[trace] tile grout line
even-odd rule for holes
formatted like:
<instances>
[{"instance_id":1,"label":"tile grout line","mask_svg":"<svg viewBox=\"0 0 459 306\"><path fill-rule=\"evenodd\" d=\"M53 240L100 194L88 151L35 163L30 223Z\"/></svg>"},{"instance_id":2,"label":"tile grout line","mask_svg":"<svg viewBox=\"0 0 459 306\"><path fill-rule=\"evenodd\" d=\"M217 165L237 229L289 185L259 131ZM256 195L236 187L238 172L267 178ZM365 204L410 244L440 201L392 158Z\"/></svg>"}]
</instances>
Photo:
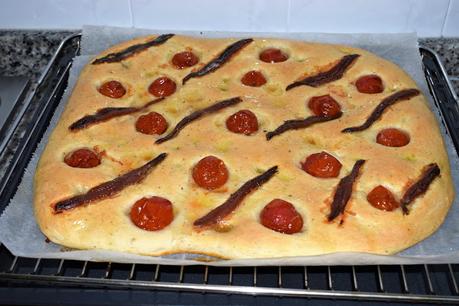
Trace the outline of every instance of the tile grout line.
<instances>
[{"instance_id":1,"label":"tile grout line","mask_svg":"<svg viewBox=\"0 0 459 306\"><path fill-rule=\"evenodd\" d=\"M288 0L287 7L286 25L286 30L289 34L290 30L290 20L291 8L291 4L292 0Z\"/></svg>"},{"instance_id":2,"label":"tile grout line","mask_svg":"<svg viewBox=\"0 0 459 306\"><path fill-rule=\"evenodd\" d=\"M448 5L444 18L441 30L440 37L444 37L444 33L446 25L446 24L448 17L450 14L452 4L452 0L449 0Z\"/></svg>"},{"instance_id":3,"label":"tile grout line","mask_svg":"<svg viewBox=\"0 0 459 306\"><path fill-rule=\"evenodd\" d=\"M134 19L132 5L132 0L128 0L129 7L129 11L130 19L131 27L134 27Z\"/></svg>"}]
</instances>

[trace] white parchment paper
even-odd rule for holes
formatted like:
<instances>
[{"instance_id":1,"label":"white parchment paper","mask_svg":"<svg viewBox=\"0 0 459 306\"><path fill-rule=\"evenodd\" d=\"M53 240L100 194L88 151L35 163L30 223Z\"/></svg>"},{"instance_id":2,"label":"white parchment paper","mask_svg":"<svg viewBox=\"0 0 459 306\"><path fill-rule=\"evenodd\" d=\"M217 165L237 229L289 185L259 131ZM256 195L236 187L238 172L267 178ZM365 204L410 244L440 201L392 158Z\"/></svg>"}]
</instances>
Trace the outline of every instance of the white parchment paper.
<instances>
[{"instance_id":1,"label":"white parchment paper","mask_svg":"<svg viewBox=\"0 0 459 306\"><path fill-rule=\"evenodd\" d=\"M172 265L204 264L196 260L196 255L182 254L159 257L153 257L101 250L94 251L78 250L65 250L59 245L45 242L45 237L40 231L35 221L33 213L33 176L40 156L47 142L49 135L59 119L82 68L96 54L115 44L138 36L159 33L151 30L116 28L88 26L83 28L82 49L81 56L75 58L70 75L68 87L56 111L44 136L25 171L22 181L16 194L0 218L0 240L14 255L26 257L43 258L55 258L132 263L146 263ZM337 253L318 256L296 257L269 259L220 260L204 263L217 266L230 266L303 265L345 265L386 264L445 263L459 263L459 199L457 196L445 221L438 231L422 242L396 255L386 256L361 253ZM418 49L417 37L414 33L398 34L327 34L305 33L237 33L213 32L180 32L187 35L209 37L277 37L310 41L345 44L366 49L397 64L410 74L427 97L430 96L421 67L421 61ZM450 138L446 134L445 127L441 125L443 136L446 142L455 188L459 190L459 160ZM438 120L440 120L438 111L429 100Z\"/></svg>"}]
</instances>

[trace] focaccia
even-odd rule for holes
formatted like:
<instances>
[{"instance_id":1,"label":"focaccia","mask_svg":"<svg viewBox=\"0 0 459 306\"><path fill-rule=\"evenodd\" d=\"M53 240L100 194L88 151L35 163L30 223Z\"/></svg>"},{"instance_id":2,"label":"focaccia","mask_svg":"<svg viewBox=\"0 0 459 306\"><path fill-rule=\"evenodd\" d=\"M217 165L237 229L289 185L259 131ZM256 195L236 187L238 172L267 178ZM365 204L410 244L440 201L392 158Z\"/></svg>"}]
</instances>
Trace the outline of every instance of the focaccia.
<instances>
[{"instance_id":1,"label":"focaccia","mask_svg":"<svg viewBox=\"0 0 459 306\"><path fill-rule=\"evenodd\" d=\"M82 71L64 111L40 159L34 182L34 204L36 219L42 231L51 241L70 248L112 250L147 255L160 255L176 253L195 253L227 258L264 258L312 255L346 251L392 254L411 246L433 233L443 222L454 197L448 159L437 122L415 82L398 66L367 51L353 47L277 39L203 39L169 34L139 38L116 45L95 57Z\"/></svg>"}]
</instances>

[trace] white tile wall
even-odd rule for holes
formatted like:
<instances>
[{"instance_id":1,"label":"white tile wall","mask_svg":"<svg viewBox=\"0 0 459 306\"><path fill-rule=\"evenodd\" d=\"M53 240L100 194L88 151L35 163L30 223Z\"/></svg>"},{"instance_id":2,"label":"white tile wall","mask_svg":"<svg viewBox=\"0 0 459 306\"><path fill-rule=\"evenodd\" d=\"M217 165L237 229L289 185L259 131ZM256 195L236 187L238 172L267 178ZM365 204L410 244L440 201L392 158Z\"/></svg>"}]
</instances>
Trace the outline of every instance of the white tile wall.
<instances>
[{"instance_id":1,"label":"white tile wall","mask_svg":"<svg viewBox=\"0 0 459 306\"><path fill-rule=\"evenodd\" d=\"M79 28L84 24L165 29L211 30L234 31L266 31L275 32L292 31L315 32L396 32L417 31L419 36L452 36L459 37L459 0L247 0L77 0L0 0L0 28Z\"/></svg>"},{"instance_id":2,"label":"white tile wall","mask_svg":"<svg viewBox=\"0 0 459 306\"><path fill-rule=\"evenodd\" d=\"M0 0L0 28L64 28L71 29L80 28L84 24L126 26L128 27L132 25L129 0L30 0Z\"/></svg>"},{"instance_id":3,"label":"white tile wall","mask_svg":"<svg viewBox=\"0 0 459 306\"><path fill-rule=\"evenodd\" d=\"M226 0L196 0L192 1L174 0L131 0L133 16L133 26L143 28L170 29L205 30L234 31L285 31L288 10L288 6L284 5L289 1L273 0L269 1L259 0L234 0L230 1Z\"/></svg>"},{"instance_id":4,"label":"white tile wall","mask_svg":"<svg viewBox=\"0 0 459 306\"><path fill-rule=\"evenodd\" d=\"M416 31L421 36L440 36L443 24L446 14L448 8L449 0L370 0L347 0L343 1L337 0L330 0L326 1L316 0L291 0L291 5L288 29L295 32L299 31L326 32L407 32Z\"/></svg>"},{"instance_id":5,"label":"white tile wall","mask_svg":"<svg viewBox=\"0 0 459 306\"><path fill-rule=\"evenodd\" d=\"M447 18L446 18L443 30L443 36L448 37L459 37L459 0L451 0Z\"/></svg>"}]
</instances>

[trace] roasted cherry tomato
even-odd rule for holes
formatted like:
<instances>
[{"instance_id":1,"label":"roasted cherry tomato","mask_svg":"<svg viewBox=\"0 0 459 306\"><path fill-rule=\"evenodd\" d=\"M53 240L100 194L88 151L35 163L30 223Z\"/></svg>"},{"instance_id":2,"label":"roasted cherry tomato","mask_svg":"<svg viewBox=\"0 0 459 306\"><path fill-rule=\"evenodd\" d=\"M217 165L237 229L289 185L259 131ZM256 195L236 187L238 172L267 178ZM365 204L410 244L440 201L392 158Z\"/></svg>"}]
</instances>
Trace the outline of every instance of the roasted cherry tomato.
<instances>
[{"instance_id":1,"label":"roasted cherry tomato","mask_svg":"<svg viewBox=\"0 0 459 306\"><path fill-rule=\"evenodd\" d=\"M152 196L154 197L145 198L145 197L137 201L132 207L130 212L130 216L133 223L138 227L145 230L152 231L161 230L172 222L174 217L173 212L172 203L168 200L162 197Z\"/></svg>"},{"instance_id":2,"label":"roasted cherry tomato","mask_svg":"<svg viewBox=\"0 0 459 306\"><path fill-rule=\"evenodd\" d=\"M160 77L153 81L149 87L148 90L151 94L157 97L166 97L172 95L176 90L176 84L174 81L167 77Z\"/></svg>"},{"instance_id":3,"label":"roasted cherry tomato","mask_svg":"<svg viewBox=\"0 0 459 306\"><path fill-rule=\"evenodd\" d=\"M104 83L99 87L98 91L103 95L112 98L116 99L120 98L126 94L126 90L120 82L112 80Z\"/></svg>"},{"instance_id":4,"label":"roasted cherry tomato","mask_svg":"<svg viewBox=\"0 0 459 306\"><path fill-rule=\"evenodd\" d=\"M303 220L301 216L292 204L286 201L279 199L274 199L264 207L260 214L260 220L262 225L275 231L282 233L288 234L292 234L297 233L301 231L303 226Z\"/></svg>"},{"instance_id":5,"label":"roasted cherry tomato","mask_svg":"<svg viewBox=\"0 0 459 306\"><path fill-rule=\"evenodd\" d=\"M376 75L364 75L366 76L362 76L356 81L355 85L358 91L362 93L370 94L374 94L383 92L384 88L383 83L380 77Z\"/></svg>"},{"instance_id":6,"label":"roasted cherry tomato","mask_svg":"<svg viewBox=\"0 0 459 306\"><path fill-rule=\"evenodd\" d=\"M164 133L168 129L168 124L164 117L160 114L155 112L150 112L150 113L140 116L137 120L135 125L138 132L151 135L155 134L159 135Z\"/></svg>"},{"instance_id":7,"label":"roasted cherry tomato","mask_svg":"<svg viewBox=\"0 0 459 306\"><path fill-rule=\"evenodd\" d=\"M387 211L391 211L399 207L399 203L396 201L393 195L389 190L384 187L380 185L376 187L369 193L368 192L367 198L368 202L373 206L378 209Z\"/></svg>"},{"instance_id":8,"label":"roasted cherry tomato","mask_svg":"<svg viewBox=\"0 0 459 306\"><path fill-rule=\"evenodd\" d=\"M260 60L261 60L268 63L274 63L283 62L287 60L288 59L288 55L281 50L276 48L270 48L263 50L259 55Z\"/></svg>"},{"instance_id":9,"label":"roasted cherry tomato","mask_svg":"<svg viewBox=\"0 0 459 306\"><path fill-rule=\"evenodd\" d=\"M259 87L267 83L266 79L263 74L259 71L254 70L246 73L241 79L242 84L252 87Z\"/></svg>"},{"instance_id":10,"label":"roasted cherry tomato","mask_svg":"<svg viewBox=\"0 0 459 306\"><path fill-rule=\"evenodd\" d=\"M85 148L81 148L74 151L70 153L65 156L64 161L68 166L76 168L92 168L98 166L101 162L99 155L93 151L89 149Z\"/></svg>"},{"instance_id":11,"label":"roasted cherry tomato","mask_svg":"<svg viewBox=\"0 0 459 306\"><path fill-rule=\"evenodd\" d=\"M218 188L222 186L227 182L229 174L224 162L220 159L214 156L207 156L199 161L194 167L192 171L192 176L196 184L205 189L212 190Z\"/></svg>"},{"instance_id":12,"label":"roasted cherry tomato","mask_svg":"<svg viewBox=\"0 0 459 306\"><path fill-rule=\"evenodd\" d=\"M408 134L398 129L394 128L388 128L382 130L377 134L376 141L377 143L385 146L394 147L401 147L406 145L410 142L410 138Z\"/></svg>"},{"instance_id":13,"label":"roasted cherry tomato","mask_svg":"<svg viewBox=\"0 0 459 306\"><path fill-rule=\"evenodd\" d=\"M172 59L172 64L179 69L181 69L194 66L195 65L199 62L199 58L192 52L188 51L186 51L175 54Z\"/></svg>"},{"instance_id":14,"label":"roasted cherry tomato","mask_svg":"<svg viewBox=\"0 0 459 306\"><path fill-rule=\"evenodd\" d=\"M240 110L227 118L226 123L227 129L235 133L241 133L247 135L249 135L257 131L258 131L258 122L257 118L255 114L249 110Z\"/></svg>"},{"instance_id":15,"label":"roasted cherry tomato","mask_svg":"<svg viewBox=\"0 0 459 306\"><path fill-rule=\"evenodd\" d=\"M337 115L341 110L341 108L338 102L333 98L329 95L322 95L324 96L319 96L313 97L309 100L308 105L312 112L317 116L331 117Z\"/></svg>"},{"instance_id":16,"label":"roasted cherry tomato","mask_svg":"<svg viewBox=\"0 0 459 306\"><path fill-rule=\"evenodd\" d=\"M305 162L301 164L303 170L309 174L315 177L322 178L333 178L338 176L342 166L340 162L333 156L325 152L321 152L319 153L311 154L306 158Z\"/></svg>"}]
</instances>

